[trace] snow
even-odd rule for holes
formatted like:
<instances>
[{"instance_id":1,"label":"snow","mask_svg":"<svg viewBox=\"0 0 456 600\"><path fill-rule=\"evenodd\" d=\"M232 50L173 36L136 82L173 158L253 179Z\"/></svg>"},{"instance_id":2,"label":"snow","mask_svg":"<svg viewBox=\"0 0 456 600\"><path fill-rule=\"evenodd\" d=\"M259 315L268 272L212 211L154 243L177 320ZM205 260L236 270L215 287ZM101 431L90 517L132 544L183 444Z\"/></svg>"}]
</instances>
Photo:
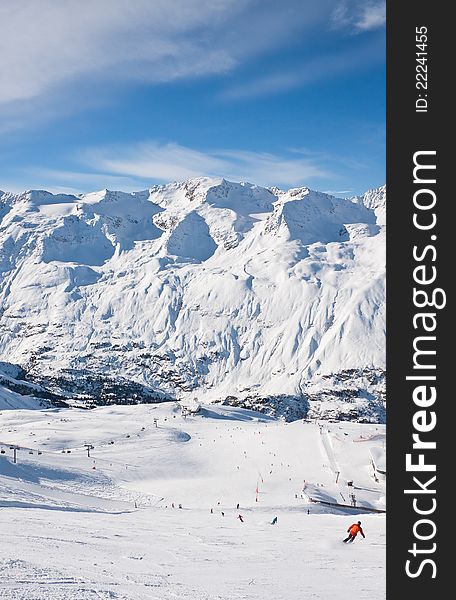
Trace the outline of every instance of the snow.
<instances>
[{"instance_id":1,"label":"snow","mask_svg":"<svg viewBox=\"0 0 456 600\"><path fill-rule=\"evenodd\" d=\"M385 479L373 476L372 457L380 464L385 456L384 394L385 342L385 187L348 200L300 187L286 191L216 178L200 178L133 193L105 190L76 196L33 190L18 194L0 192L0 453L0 598L27 600L55 599L194 600L351 600L355 585L358 600L384 599L385 563ZM263 399L286 400L291 422L245 408L263 408ZM350 523L361 518L367 538L346 546L341 542ZM88 411L84 397L108 403ZM162 399L173 400L157 404L135 404ZM63 398L72 408L55 407Z\"/></svg>"},{"instance_id":2,"label":"snow","mask_svg":"<svg viewBox=\"0 0 456 600\"><path fill-rule=\"evenodd\" d=\"M10 409L14 409L14 410L22 408L32 409L40 407L36 400L33 396L29 396L16 393L5 387L0 385L0 410Z\"/></svg>"},{"instance_id":3,"label":"snow","mask_svg":"<svg viewBox=\"0 0 456 600\"><path fill-rule=\"evenodd\" d=\"M383 473L386 473L386 457L384 449L381 447L371 447L370 451L372 458L378 470Z\"/></svg>"},{"instance_id":4,"label":"snow","mask_svg":"<svg viewBox=\"0 0 456 600\"><path fill-rule=\"evenodd\" d=\"M385 563L385 515L363 509L384 510L385 483L373 480L370 450L385 443L384 425L298 421L289 423L239 408L203 404L197 413L184 416L177 402L156 405L110 406L89 410L73 409L9 410L0 412L0 507L1 546L0 553L0 597L32 600L112 598L133 600L182 598L191 600L290 599L348 600L353 594L354 582L359 600L384 599ZM310 495L342 502L351 492L356 494L357 508L332 507L308 501ZM348 547L341 542L350 523L361 518L367 539L358 538ZM19 445L17 465L12 462L13 445ZM93 445L88 458L84 443Z\"/></svg>"},{"instance_id":5,"label":"snow","mask_svg":"<svg viewBox=\"0 0 456 600\"><path fill-rule=\"evenodd\" d=\"M284 191L218 179L201 178L130 193L105 190L76 196L37 191L0 195L0 360L21 365L35 381L72 386L76 380L83 383L90 377L121 378L178 400L196 394L207 403L233 396L239 399L285 395L300 399L311 389L318 392L322 377L355 370L361 386L358 396L368 405L377 392L360 376L370 370L384 371L385 303L385 229L384 224L385 188L349 200L301 188Z\"/></svg>"},{"instance_id":6,"label":"snow","mask_svg":"<svg viewBox=\"0 0 456 600\"><path fill-rule=\"evenodd\" d=\"M37 409L50 404L47 401L37 398L43 390L40 386L25 382L19 379L22 374L20 368L14 365L0 361L0 411L10 409Z\"/></svg>"}]
</instances>

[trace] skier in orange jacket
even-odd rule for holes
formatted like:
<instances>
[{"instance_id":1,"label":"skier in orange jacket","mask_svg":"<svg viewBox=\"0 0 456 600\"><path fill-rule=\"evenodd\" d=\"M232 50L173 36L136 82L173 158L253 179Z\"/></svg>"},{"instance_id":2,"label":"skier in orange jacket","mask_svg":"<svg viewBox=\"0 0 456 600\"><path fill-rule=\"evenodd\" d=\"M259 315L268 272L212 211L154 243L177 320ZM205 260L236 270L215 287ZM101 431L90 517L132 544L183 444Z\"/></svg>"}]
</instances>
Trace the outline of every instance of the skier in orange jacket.
<instances>
[{"instance_id":1,"label":"skier in orange jacket","mask_svg":"<svg viewBox=\"0 0 456 600\"><path fill-rule=\"evenodd\" d=\"M347 531L350 534L342 541L345 543L350 542L350 543L354 541L358 533L360 533L363 537L364 538L366 537L362 529L361 525L361 521L356 522L358 523L353 524L349 527Z\"/></svg>"}]
</instances>

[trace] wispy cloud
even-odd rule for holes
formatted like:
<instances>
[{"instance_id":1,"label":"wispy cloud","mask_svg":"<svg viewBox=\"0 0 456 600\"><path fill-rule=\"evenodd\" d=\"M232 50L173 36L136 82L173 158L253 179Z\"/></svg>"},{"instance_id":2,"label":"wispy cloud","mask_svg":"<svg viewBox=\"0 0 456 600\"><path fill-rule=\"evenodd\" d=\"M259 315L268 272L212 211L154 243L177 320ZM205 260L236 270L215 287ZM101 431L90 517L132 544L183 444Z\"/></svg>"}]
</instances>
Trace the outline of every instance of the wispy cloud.
<instances>
[{"instance_id":1,"label":"wispy cloud","mask_svg":"<svg viewBox=\"0 0 456 600\"><path fill-rule=\"evenodd\" d=\"M280 93L337 77L342 75L352 70L365 68L377 62L384 60L384 43L371 40L363 46L343 51L333 52L316 57L294 67L293 70L270 73L228 88L222 92L221 97L226 100L252 98L272 94Z\"/></svg>"},{"instance_id":2,"label":"wispy cloud","mask_svg":"<svg viewBox=\"0 0 456 600\"><path fill-rule=\"evenodd\" d=\"M19 127L21 118L31 119L30 105L66 104L69 98L75 111L79 105L86 106L87 96L106 95L130 83L163 83L180 79L225 74L262 53L285 43L293 36L317 23L328 19L335 0L282 0L279 10L274 0L102 0L83 2L76 0L21 0L21 2L0 2L0 117L8 120L8 128ZM35 119L43 112L35 109Z\"/></svg>"},{"instance_id":3,"label":"wispy cloud","mask_svg":"<svg viewBox=\"0 0 456 600\"><path fill-rule=\"evenodd\" d=\"M365 6L357 22L358 29L362 31L366 31L379 28L385 25L386 19L386 6L383 0L379 2L373 2Z\"/></svg>"},{"instance_id":4,"label":"wispy cloud","mask_svg":"<svg viewBox=\"0 0 456 600\"><path fill-rule=\"evenodd\" d=\"M66 168L54 169L36 165L19 167L9 172L9 176L1 179L0 188L5 191L21 192L27 189L45 189L52 192L79 194L105 188L127 191L136 191L146 189L154 184L185 180L201 176L222 177L232 181L244 181L265 186L277 186L285 189L305 185L318 189L322 189L337 196L347 196L362 192L366 186L357 188L350 187L353 180L357 182L368 167L369 159L360 159L347 154L343 155L311 150L303 147L287 148L280 152L258 152L235 149L214 149L205 151L180 145L176 143L161 143L151 140L140 143L91 147L64 157Z\"/></svg>"},{"instance_id":5,"label":"wispy cloud","mask_svg":"<svg viewBox=\"0 0 456 600\"><path fill-rule=\"evenodd\" d=\"M78 168L61 170L37 167L23 168L11 174L10 180L3 180L1 186L4 191L21 192L27 189L46 189L51 192L80 193L104 188L134 191L145 189L154 184L185 180L200 176L221 177L235 181L246 181L265 186L278 186L291 187L301 185L316 185L315 180L330 179L334 176L325 165L324 156L297 149L278 154L231 149L218 149L206 152L173 143L163 144L153 141L149 141L136 144L90 148L80 152L73 158L73 162Z\"/></svg>"},{"instance_id":6,"label":"wispy cloud","mask_svg":"<svg viewBox=\"0 0 456 600\"><path fill-rule=\"evenodd\" d=\"M183 74L217 72L230 68L235 60L222 48L216 48L210 53L205 52L204 45L187 34L204 26L207 18L217 23L227 12L230 3L234 12L245 4L245 0L224 1L194 0L151 1L147 0L92 0L89 4L74 0L39 0L22 0L18 3L7 2L0 4L0 102L32 98L44 93L52 93L58 85L67 84L84 76L101 77L106 81L116 77L123 79L170 80Z\"/></svg>"},{"instance_id":7,"label":"wispy cloud","mask_svg":"<svg viewBox=\"0 0 456 600\"><path fill-rule=\"evenodd\" d=\"M147 183L139 178L98 172L88 172L81 169L73 170L63 169L59 170L55 169L32 167L16 168L7 178L2 178L0 188L4 191L19 193L32 189L44 189L53 193L64 193L77 194L105 188L126 191L136 191L147 188Z\"/></svg>"},{"instance_id":8,"label":"wispy cloud","mask_svg":"<svg viewBox=\"0 0 456 600\"><path fill-rule=\"evenodd\" d=\"M350 33L359 33L378 29L384 26L386 21L386 4L385 0L341 0L334 9L331 16L331 21L334 28L339 29L345 29Z\"/></svg>"},{"instance_id":9,"label":"wispy cloud","mask_svg":"<svg viewBox=\"0 0 456 600\"><path fill-rule=\"evenodd\" d=\"M99 148L87 150L79 156L80 160L97 171L124 177L133 177L144 182L157 182L179 181L198 176L218 176L239 181L249 181L263 185L298 185L317 178L330 177L330 173L312 157L295 152L287 152L284 156L271 153L219 149L205 152L173 143L161 144L153 141L149 141L129 146Z\"/></svg>"}]
</instances>

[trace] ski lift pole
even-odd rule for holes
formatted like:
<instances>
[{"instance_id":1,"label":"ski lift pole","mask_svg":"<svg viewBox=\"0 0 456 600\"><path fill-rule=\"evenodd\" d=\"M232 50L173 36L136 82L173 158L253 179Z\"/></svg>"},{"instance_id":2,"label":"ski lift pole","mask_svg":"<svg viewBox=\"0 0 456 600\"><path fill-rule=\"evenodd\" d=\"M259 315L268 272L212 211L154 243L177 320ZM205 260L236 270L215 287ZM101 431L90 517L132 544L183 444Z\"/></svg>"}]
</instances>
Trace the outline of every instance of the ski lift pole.
<instances>
[{"instance_id":1,"label":"ski lift pole","mask_svg":"<svg viewBox=\"0 0 456 600\"><path fill-rule=\"evenodd\" d=\"M87 450L87 455L90 459L90 450L95 448L94 447L94 446L90 444L84 444L84 446Z\"/></svg>"},{"instance_id":2,"label":"ski lift pole","mask_svg":"<svg viewBox=\"0 0 456 600\"><path fill-rule=\"evenodd\" d=\"M13 463L17 463L17 452L20 448L19 446L15 445L11 445L10 444L9 449L13 451Z\"/></svg>"}]
</instances>

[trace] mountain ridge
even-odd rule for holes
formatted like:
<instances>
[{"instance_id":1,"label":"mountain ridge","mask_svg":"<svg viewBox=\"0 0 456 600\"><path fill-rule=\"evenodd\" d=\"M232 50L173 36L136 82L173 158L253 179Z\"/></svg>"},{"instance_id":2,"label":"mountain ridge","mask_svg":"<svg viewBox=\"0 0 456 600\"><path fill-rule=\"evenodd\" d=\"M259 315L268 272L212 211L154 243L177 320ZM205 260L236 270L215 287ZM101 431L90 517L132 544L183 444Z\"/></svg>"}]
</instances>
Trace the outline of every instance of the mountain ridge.
<instances>
[{"instance_id":1,"label":"mountain ridge","mask_svg":"<svg viewBox=\"0 0 456 600\"><path fill-rule=\"evenodd\" d=\"M384 288L385 186L353 198L339 198L303 187L283 190L227 181L222 178L198 178L184 182L159 185L139 192L101 191L85 194L52 194L43 190L0 194L0 327L0 360L20 365L27 379L65 397L83 396L96 402L173 399L195 396L211 401L245 402L284 413L291 418L318 414L384 420ZM327 384L329 377L338 377L338 393L330 395Z\"/></svg>"}]
</instances>

